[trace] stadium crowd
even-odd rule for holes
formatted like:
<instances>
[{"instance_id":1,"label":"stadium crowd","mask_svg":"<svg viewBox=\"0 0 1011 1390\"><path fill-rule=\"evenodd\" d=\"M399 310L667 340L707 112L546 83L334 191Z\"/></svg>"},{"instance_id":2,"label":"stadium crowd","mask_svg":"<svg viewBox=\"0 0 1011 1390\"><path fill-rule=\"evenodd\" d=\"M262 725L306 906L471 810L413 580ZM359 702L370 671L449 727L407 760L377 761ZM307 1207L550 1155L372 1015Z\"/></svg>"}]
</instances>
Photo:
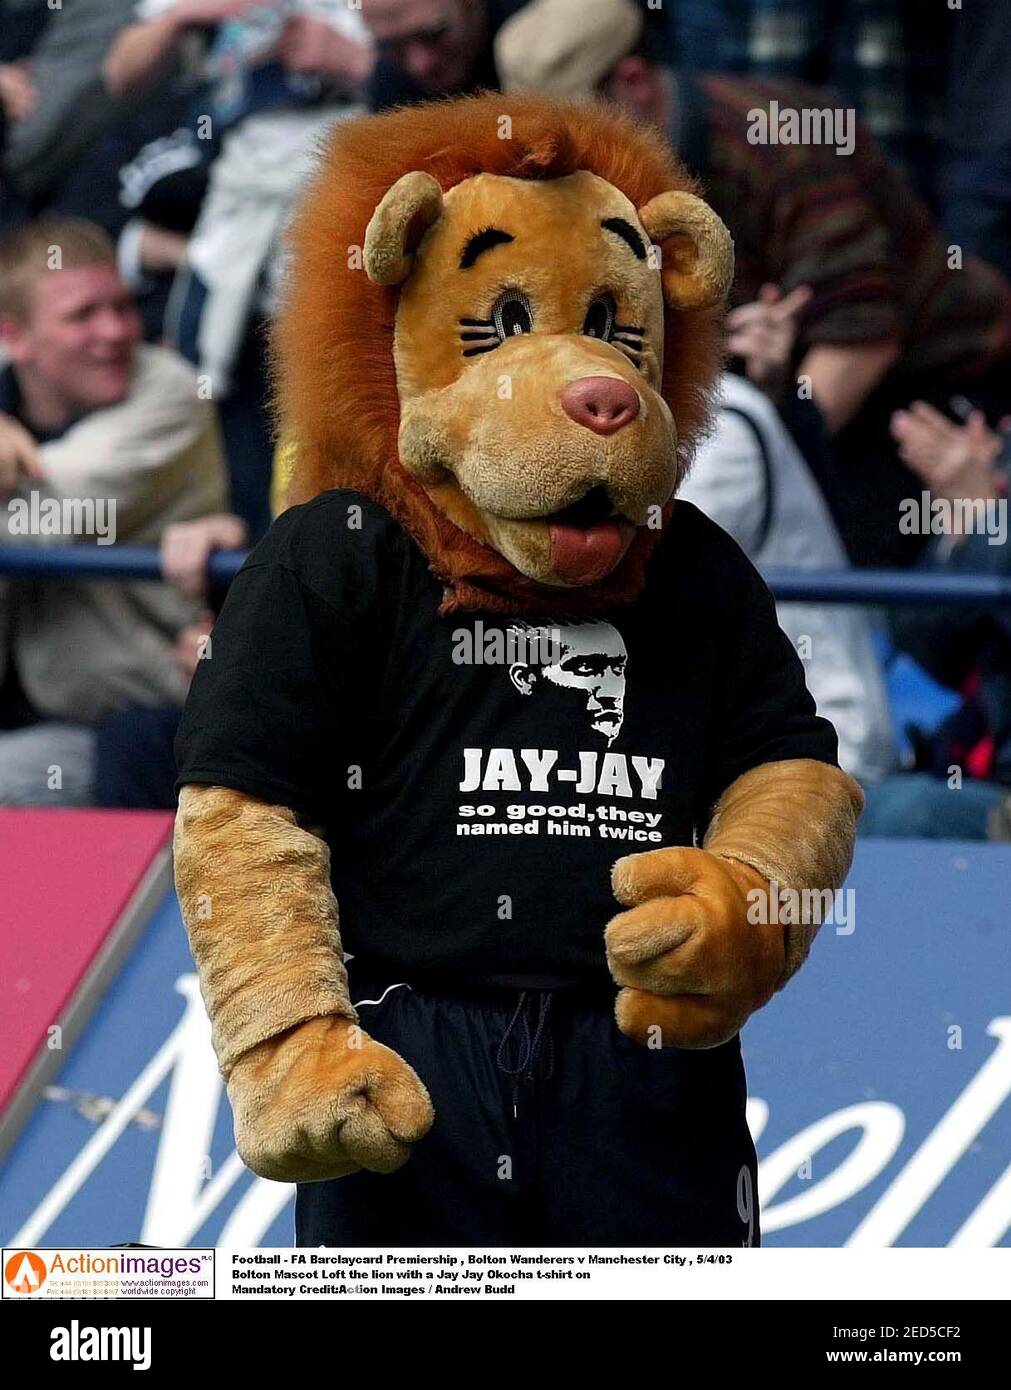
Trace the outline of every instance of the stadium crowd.
<instances>
[{"instance_id":1,"label":"stadium crowd","mask_svg":"<svg viewBox=\"0 0 1011 1390\"><path fill-rule=\"evenodd\" d=\"M115 542L160 547L165 584L0 581L0 805L174 806L172 740L189 679L205 648L219 595L207 590L208 555L257 542L283 494L283 458L269 420L269 327L284 281L284 226L331 124L408 101L489 88L564 96L606 98L663 132L733 233L737 262L717 414L681 493L728 528L760 568L839 569L852 564L1008 576L1007 499L1011 459L1011 15L999 0L928 6L909 0L116 0L0 0L0 546L103 542L24 522L24 503L115 500ZM812 692L839 732L841 761L869 790L864 834L1011 839L1011 608L937 605L888 611L781 604L781 620L805 661Z\"/></svg>"}]
</instances>

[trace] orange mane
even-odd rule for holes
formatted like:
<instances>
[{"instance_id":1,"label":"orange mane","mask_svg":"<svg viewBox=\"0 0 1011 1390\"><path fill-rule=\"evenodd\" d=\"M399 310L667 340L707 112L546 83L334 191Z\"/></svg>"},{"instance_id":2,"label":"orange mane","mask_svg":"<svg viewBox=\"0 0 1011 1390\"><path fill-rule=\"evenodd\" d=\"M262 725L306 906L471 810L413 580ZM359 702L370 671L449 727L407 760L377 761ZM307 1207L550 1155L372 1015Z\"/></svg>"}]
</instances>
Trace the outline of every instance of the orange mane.
<instances>
[{"instance_id":1,"label":"orange mane","mask_svg":"<svg viewBox=\"0 0 1011 1390\"><path fill-rule=\"evenodd\" d=\"M488 93L468 98L431 102L339 124L328 140L321 166L291 227L289 286L273 333L275 405L281 437L298 442L288 501L298 503L332 487L353 487L385 506L422 546L435 573L448 580L493 569L512 576L511 593L533 603L538 588L494 554L450 524L398 462L399 405L392 348L398 289L372 285L360 264L368 220L385 193L407 170L426 170L445 190L481 172L531 179L551 179L586 169L618 187L637 208L667 189L698 190L659 135L603 103L560 103L536 97ZM665 360L662 392L672 411L682 446L691 445L707 415L707 396L721 364L721 314L715 310L668 312L665 321ZM624 588L635 588L658 533L640 534L604 596L622 602ZM511 121L511 138L500 138L506 118Z\"/></svg>"}]
</instances>

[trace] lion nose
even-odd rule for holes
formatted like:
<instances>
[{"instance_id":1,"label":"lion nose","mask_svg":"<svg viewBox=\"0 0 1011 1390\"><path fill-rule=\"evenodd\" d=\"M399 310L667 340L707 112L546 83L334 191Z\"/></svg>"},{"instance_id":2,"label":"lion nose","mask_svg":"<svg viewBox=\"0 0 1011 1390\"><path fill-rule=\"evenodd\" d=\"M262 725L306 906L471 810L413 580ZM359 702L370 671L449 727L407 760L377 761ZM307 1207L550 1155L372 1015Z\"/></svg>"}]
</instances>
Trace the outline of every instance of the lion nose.
<instances>
[{"instance_id":1,"label":"lion nose","mask_svg":"<svg viewBox=\"0 0 1011 1390\"><path fill-rule=\"evenodd\" d=\"M640 400L634 388L620 379L607 376L593 376L579 379L567 386L561 394L561 404L566 413L574 422L604 436L613 434L636 418L640 409Z\"/></svg>"}]
</instances>

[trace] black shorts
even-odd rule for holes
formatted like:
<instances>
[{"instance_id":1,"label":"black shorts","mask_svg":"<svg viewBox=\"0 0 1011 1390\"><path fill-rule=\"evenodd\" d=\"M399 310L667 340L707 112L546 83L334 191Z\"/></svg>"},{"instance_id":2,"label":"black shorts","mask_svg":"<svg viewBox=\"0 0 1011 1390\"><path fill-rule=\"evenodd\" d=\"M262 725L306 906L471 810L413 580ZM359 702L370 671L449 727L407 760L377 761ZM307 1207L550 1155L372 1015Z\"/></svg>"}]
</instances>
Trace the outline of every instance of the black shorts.
<instances>
[{"instance_id":1,"label":"black shorts","mask_svg":"<svg viewBox=\"0 0 1011 1390\"><path fill-rule=\"evenodd\" d=\"M296 1204L296 1240L300 1246L739 1246L759 1244L756 1153L745 1119L746 1086L739 1039L705 1051L651 1050L623 1037L613 1019L614 989L597 994L536 991L472 991L451 994L369 977L350 963L351 994L366 1033L394 1049L414 1067L432 1095L435 1125L402 1169L387 1175L361 1172L332 1181L299 1185Z\"/></svg>"}]
</instances>

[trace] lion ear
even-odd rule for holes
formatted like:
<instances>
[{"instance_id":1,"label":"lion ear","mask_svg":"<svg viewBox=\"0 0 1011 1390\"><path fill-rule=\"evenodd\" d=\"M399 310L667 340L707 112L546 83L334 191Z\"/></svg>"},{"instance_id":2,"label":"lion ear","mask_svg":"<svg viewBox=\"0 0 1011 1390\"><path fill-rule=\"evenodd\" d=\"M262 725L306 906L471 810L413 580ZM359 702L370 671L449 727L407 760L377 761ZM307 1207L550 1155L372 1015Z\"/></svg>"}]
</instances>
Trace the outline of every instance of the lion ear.
<instances>
[{"instance_id":1,"label":"lion ear","mask_svg":"<svg viewBox=\"0 0 1011 1390\"><path fill-rule=\"evenodd\" d=\"M733 243L728 229L714 211L701 199L689 193L673 190L659 194L638 211L639 218L650 239L661 247L662 258L661 277L666 301L672 308L684 310L707 308L720 304L727 296L734 274Z\"/></svg>"},{"instance_id":2,"label":"lion ear","mask_svg":"<svg viewBox=\"0 0 1011 1390\"><path fill-rule=\"evenodd\" d=\"M424 233L441 215L443 203L442 189L432 176L420 171L413 171L403 175L386 193L376 208L367 227L364 245L364 266L369 279L376 284L387 286L401 284L409 274L414 250Z\"/></svg>"}]
</instances>

